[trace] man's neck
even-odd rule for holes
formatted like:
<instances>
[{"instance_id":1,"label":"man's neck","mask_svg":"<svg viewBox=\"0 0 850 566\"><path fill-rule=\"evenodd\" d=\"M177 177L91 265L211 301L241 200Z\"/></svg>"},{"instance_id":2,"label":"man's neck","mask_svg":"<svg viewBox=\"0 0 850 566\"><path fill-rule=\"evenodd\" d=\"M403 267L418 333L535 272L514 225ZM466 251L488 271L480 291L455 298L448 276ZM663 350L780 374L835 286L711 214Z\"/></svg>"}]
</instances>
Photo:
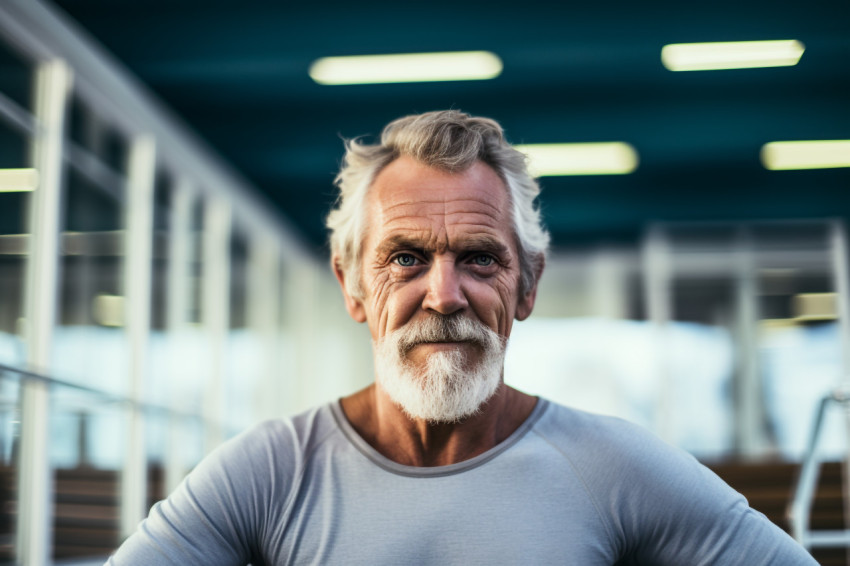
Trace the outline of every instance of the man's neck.
<instances>
[{"instance_id":1,"label":"man's neck","mask_svg":"<svg viewBox=\"0 0 850 566\"><path fill-rule=\"evenodd\" d=\"M421 466L443 466L467 460L485 452L507 439L530 415L537 399L507 386L503 383L491 399L482 406L479 413L457 423L432 423L419 419L411 419L398 407L380 387L374 384L340 401L342 408L352 426L363 439L379 452L391 460L404 465Z\"/></svg>"}]
</instances>

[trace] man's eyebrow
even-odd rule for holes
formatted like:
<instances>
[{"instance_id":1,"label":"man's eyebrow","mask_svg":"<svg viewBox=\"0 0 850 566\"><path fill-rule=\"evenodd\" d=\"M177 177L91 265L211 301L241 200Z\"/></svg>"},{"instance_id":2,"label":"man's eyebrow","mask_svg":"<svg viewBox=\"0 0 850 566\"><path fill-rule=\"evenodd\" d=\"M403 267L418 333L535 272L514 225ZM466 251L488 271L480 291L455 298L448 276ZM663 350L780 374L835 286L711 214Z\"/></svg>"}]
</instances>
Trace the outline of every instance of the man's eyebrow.
<instances>
[{"instance_id":1,"label":"man's eyebrow","mask_svg":"<svg viewBox=\"0 0 850 566\"><path fill-rule=\"evenodd\" d=\"M503 242L495 238L487 236L469 236L461 239L452 246L455 250L464 252L477 251L491 253L495 255L506 255L509 251L509 246ZM426 250L427 244L421 240L407 235L397 235L388 238L379 243L375 251L380 255L385 255L401 249L416 250Z\"/></svg>"},{"instance_id":2,"label":"man's eyebrow","mask_svg":"<svg viewBox=\"0 0 850 566\"><path fill-rule=\"evenodd\" d=\"M420 240L411 237L407 235L395 235L397 236L392 236L380 242L375 251L380 255L388 254L400 249L406 249L417 250L424 249L424 243Z\"/></svg>"},{"instance_id":3,"label":"man's eyebrow","mask_svg":"<svg viewBox=\"0 0 850 566\"><path fill-rule=\"evenodd\" d=\"M462 239L457 245L461 250L468 251L479 251L491 253L495 255L502 255L508 253L509 247L503 242L494 238L486 236L471 236Z\"/></svg>"}]
</instances>

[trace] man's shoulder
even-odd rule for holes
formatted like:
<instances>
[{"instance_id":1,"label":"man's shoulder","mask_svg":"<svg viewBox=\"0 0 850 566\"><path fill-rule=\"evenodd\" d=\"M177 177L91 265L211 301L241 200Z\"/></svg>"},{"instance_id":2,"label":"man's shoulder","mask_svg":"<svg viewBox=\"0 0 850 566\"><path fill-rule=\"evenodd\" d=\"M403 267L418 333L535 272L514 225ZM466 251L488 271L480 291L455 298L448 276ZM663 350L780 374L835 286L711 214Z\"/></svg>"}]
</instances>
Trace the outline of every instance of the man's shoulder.
<instances>
[{"instance_id":1,"label":"man's shoulder","mask_svg":"<svg viewBox=\"0 0 850 566\"><path fill-rule=\"evenodd\" d=\"M563 455L579 472L594 474L600 469L616 468L648 471L662 469L681 472L682 467L690 468L695 462L694 458L686 452L667 443L642 426L618 417L592 413L558 404L547 400L546 411L534 428L535 433Z\"/></svg>"},{"instance_id":2,"label":"man's shoulder","mask_svg":"<svg viewBox=\"0 0 850 566\"><path fill-rule=\"evenodd\" d=\"M309 409L292 416L268 419L248 429L237 437L245 444L252 445L270 443L279 449L287 446L302 452L307 452L322 442L331 434L338 429L333 411L332 404L323 404Z\"/></svg>"},{"instance_id":3,"label":"man's shoulder","mask_svg":"<svg viewBox=\"0 0 850 566\"><path fill-rule=\"evenodd\" d=\"M535 428L538 433L549 437L567 442L580 444L601 442L618 444L623 443L644 442L657 440L652 432L641 426L619 417L589 412L564 405L541 398L541 402L546 404L545 411Z\"/></svg>"},{"instance_id":4,"label":"man's shoulder","mask_svg":"<svg viewBox=\"0 0 850 566\"><path fill-rule=\"evenodd\" d=\"M219 446L203 463L228 467L237 466L249 462L255 465L262 462L266 469L297 468L337 429L330 405L325 404L305 411L294 416L269 419L254 425Z\"/></svg>"}]
</instances>

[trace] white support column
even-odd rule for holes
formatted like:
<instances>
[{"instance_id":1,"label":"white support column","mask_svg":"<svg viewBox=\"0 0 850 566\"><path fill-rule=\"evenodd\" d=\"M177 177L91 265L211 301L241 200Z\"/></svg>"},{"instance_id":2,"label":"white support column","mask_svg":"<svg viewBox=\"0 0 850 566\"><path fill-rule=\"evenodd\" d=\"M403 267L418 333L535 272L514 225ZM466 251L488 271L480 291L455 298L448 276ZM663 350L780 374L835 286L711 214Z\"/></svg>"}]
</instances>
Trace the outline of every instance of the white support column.
<instances>
[{"instance_id":1,"label":"white support column","mask_svg":"<svg viewBox=\"0 0 850 566\"><path fill-rule=\"evenodd\" d=\"M626 318L627 308L627 288L626 275L622 259L611 250L602 249L592 255L589 268L590 287L589 292L593 315L615 320Z\"/></svg>"},{"instance_id":2,"label":"white support column","mask_svg":"<svg viewBox=\"0 0 850 566\"><path fill-rule=\"evenodd\" d=\"M751 232L746 226L742 226L737 235L734 255L736 263L736 302L735 306L737 334L737 373L735 383L735 436L737 449L744 455L748 457L760 456L767 450L768 442L764 426L765 420L765 412L762 382L759 364L759 331L758 324L760 317L758 303L758 267Z\"/></svg>"},{"instance_id":3,"label":"white support column","mask_svg":"<svg viewBox=\"0 0 850 566\"><path fill-rule=\"evenodd\" d=\"M848 252L847 233L843 222L839 220L832 220L830 227L830 238L831 262L833 281L833 287L837 295L837 310L840 332L840 344L842 360L842 374L838 385L850 391L850 266L848 266Z\"/></svg>"},{"instance_id":4,"label":"white support column","mask_svg":"<svg viewBox=\"0 0 850 566\"><path fill-rule=\"evenodd\" d=\"M58 283L60 278L59 241L61 226L63 132L66 106L72 77L69 68L60 59L41 63L37 73L36 94L36 116L42 129L34 141L33 163L39 174L39 185L32 195L30 222L31 242L27 267L26 302L26 336L28 365L38 371L45 371L49 365L52 336L57 317ZM17 561L28 566L48 565L51 548L52 486L51 468L48 455L49 391L44 383L24 382L21 393L21 425L18 488Z\"/></svg>"},{"instance_id":5,"label":"white support column","mask_svg":"<svg viewBox=\"0 0 850 566\"><path fill-rule=\"evenodd\" d=\"M133 140L130 150L128 173L128 186L125 213L125 224L126 228L124 268L125 309L127 324L126 332L129 343L129 397L136 402L144 401L144 385L147 374L148 347L150 330L153 224L153 200L156 151L154 139L145 135ZM131 406L129 417L129 434L121 484L121 537L129 536L147 514L146 493L147 482L145 434L145 415L138 406Z\"/></svg>"},{"instance_id":6,"label":"white support column","mask_svg":"<svg viewBox=\"0 0 850 566\"><path fill-rule=\"evenodd\" d=\"M171 204L169 227L167 277L167 309L166 334L168 338L167 350L168 354L170 377L169 403L171 410L181 411L182 391L176 386L184 376L180 375L181 369L175 361L184 353L182 349L190 310L189 299L191 290L190 279L190 249L193 237L191 229L192 197L189 183L181 179L174 188ZM170 422L165 459L165 491L168 495L176 488L186 473L185 448L183 444L185 420L173 415L169 417Z\"/></svg>"},{"instance_id":7,"label":"white support column","mask_svg":"<svg viewBox=\"0 0 850 566\"><path fill-rule=\"evenodd\" d=\"M672 254L664 227L656 225L650 228L644 240L642 253L643 267L644 293L647 319L652 324L652 334L653 356L657 378L655 431L658 435L670 443L674 440L673 419L675 392L675 384L671 373L667 354L668 328L673 315L672 280Z\"/></svg>"},{"instance_id":8,"label":"white support column","mask_svg":"<svg viewBox=\"0 0 850 566\"><path fill-rule=\"evenodd\" d=\"M294 414L299 407L298 394L299 366L297 343L298 329L294 319L295 314L292 310L297 307L293 295L298 292L294 275L296 264L294 260L281 257L280 276L277 289L279 310L277 314L275 342L276 356L276 370L278 374L279 400L279 410L284 415Z\"/></svg>"},{"instance_id":9,"label":"white support column","mask_svg":"<svg viewBox=\"0 0 850 566\"><path fill-rule=\"evenodd\" d=\"M325 354L319 350L316 338L320 312L316 286L317 284L315 270L312 265L299 263L291 264L288 275L289 288L286 293L288 315L287 319L286 330L294 346L294 370L292 375L288 376L292 401L290 405L292 411L299 411L311 406L319 396L314 390L323 388L323 377L320 373L317 357Z\"/></svg>"},{"instance_id":10,"label":"white support column","mask_svg":"<svg viewBox=\"0 0 850 566\"><path fill-rule=\"evenodd\" d=\"M208 453L225 440L224 421L224 391L226 375L227 338L229 327L230 238L231 228L231 210L227 201L213 200L206 206L204 219L203 266L203 281L202 285L204 325L209 337L210 367L209 380L204 388L205 452Z\"/></svg>"},{"instance_id":11,"label":"white support column","mask_svg":"<svg viewBox=\"0 0 850 566\"><path fill-rule=\"evenodd\" d=\"M837 386L846 391L850 390L850 265L848 265L848 251L847 234L843 221L834 219L830 224L830 233L829 233L833 282L833 288L836 294L836 307L840 331L841 371ZM850 517L850 464L850 443L847 444L845 455L845 460L843 468L842 488L845 517ZM844 409L845 427L847 438L850 438L850 408L845 404ZM850 547L847 547L847 556L850 560ZM849 526L846 518L844 527Z\"/></svg>"},{"instance_id":12,"label":"white support column","mask_svg":"<svg viewBox=\"0 0 850 566\"><path fill-rule=\"evenodd\" d=\"M287 376L279 370L278 360L277 335L277 320L280 307L280 262L278 250L274 240L261 236L250 240L248 272L248 315L247 324L261 346L262 372L253 403L259 420L282 416L284 392L282 380Z\"/></svg>"}]
</instances>

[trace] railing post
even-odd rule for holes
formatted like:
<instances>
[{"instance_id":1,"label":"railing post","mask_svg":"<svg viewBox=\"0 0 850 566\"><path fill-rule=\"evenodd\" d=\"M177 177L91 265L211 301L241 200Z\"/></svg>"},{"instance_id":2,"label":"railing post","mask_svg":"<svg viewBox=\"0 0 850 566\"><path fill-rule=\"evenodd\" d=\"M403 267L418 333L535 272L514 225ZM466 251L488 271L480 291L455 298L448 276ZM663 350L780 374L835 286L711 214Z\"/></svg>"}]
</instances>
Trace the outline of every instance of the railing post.
<instances>
[{"instance_id":1,"label":"railing post","mask_svg":"<svg viewBox=\"0 0 850 566\"><path fill-rule=\"evenodd\" d=\"M34 141L34 165L39 174L39 185L33 193L30 218L31 243L27 267L26 298L26 328L27 360L29 367L37 371L44 371L49 365L53 330L57 319L58 287L60 270L59 255L62 190L62 153L65 112L71 81L71 72L61 59L41 63L37 73L36 98L36 116L41 129ZM28 566L48 565L51 545L51 529L52 471L48 454L49 392L47 384L28 380L22 385L17 538L19 562Z\"/></svg>"},{"instance_id":2,"label":"railing post","mask_svg":"<svg viewBox=\"0 0 850 566\"><path fill-rule=\"evenodd\" d=\"M765 432L765 419L764 398L761 373L759 366L759 309L758 262L752 230L746 225L742 225L738 229L735 241L736 249L734 253L736 261L735 291L736 297L735 303L737 338L737 349L735 391L735 437L737 450L748 457L761 456L765 451L768 443Z\"/></svg>"},{"instance_id":3,"label":"railing post","mask_svg":"<svg viewBox=\"0 0 850 566\"><path fill-rule=\"evenodd\" d=\"M672 253L668 236L664 227L660 225L650 226L643 242L642 256L644 288L644 298L647 321L651 323L652 341L652 360L657 377L656 394L657 403L656 418L656 432L669 443L673 441L672 415L675 385L666 353L666 343L669 338L669 329L673 314L672 280L673 276Z\"/></svg>"},{"instance_id":4,"label":"railing post","mask_svg":"<svg viewBox=\"0 0 850 566\"><path fill-rule=\"evenodd\" d=\"M203 323L209 340L210 354L210 377L204 386L204 405L203 410L206 423L205 444L205 452L208 453L225 440L224 405L224 391L227 367L227 340L229 328L229 303L231 212L230 206L225 201L213 200L207 204L204 220L203 265Z\"/></svg>"},{"instance_id":5,"label":"railing post","mask_svg":"<svg viewBox=\"0 0 850 566\"><path fill-rule=\"evenodd\" d=\"M133 141L130 153L127 204L125 212L127 236L125 240L124 284L126 300L125 307L129 345L129 397L137 403L143 402L144 384L147 374L148 347L150 327L153 223L153 197L155 162L155 144L152 138L143 136ZM121 537L129 536L146 515L146 494L147 488L145 433L145 416L139 405L129 407L129 435L121 485Z\"/></svg>"},{"instance_id":6,"label":"railing post","mask_svg":"<svg viewBox=\"0 0 850 566\"><path fill-rule=\"evenodd\" d=\"M836 295L836 313L838 318L842 369L839 386L846 391L850 390L850 267L848 267L848 252L847 235L843 220L833 220L830 224L830 248L832 255L832 263L833 285ZM850 515L850 443L845 451L842 482L842 490L844 506L845 528L849 527ZM850 406L844 406L844 414L846 434L850 437ZM848 548L848 558L850 558L850 548Z\"/></svg>"},{"instance_id":7,"label":"railing post","mask_svg":"<svg viewBox=\"0 0 850 566\"><path fill-rule=\"evenodd\" d=\"M175 361L182 354L183 340L187 331L190 309L190 251L193 235L191 226L192 204L191 184L182 178L174 188L169 225L167 276L167 299L166 331L170 338L167 353L170 374L169 385L169 406L174 412L181 409L182 396L176 385L181 379L185 379L179 366ZM165 491L168 495L176 488L186 472L186 459L184 455L185 428L185 419L172 414L169 418L169 431L165 459Z\"/></svg>"}]
</instances>

